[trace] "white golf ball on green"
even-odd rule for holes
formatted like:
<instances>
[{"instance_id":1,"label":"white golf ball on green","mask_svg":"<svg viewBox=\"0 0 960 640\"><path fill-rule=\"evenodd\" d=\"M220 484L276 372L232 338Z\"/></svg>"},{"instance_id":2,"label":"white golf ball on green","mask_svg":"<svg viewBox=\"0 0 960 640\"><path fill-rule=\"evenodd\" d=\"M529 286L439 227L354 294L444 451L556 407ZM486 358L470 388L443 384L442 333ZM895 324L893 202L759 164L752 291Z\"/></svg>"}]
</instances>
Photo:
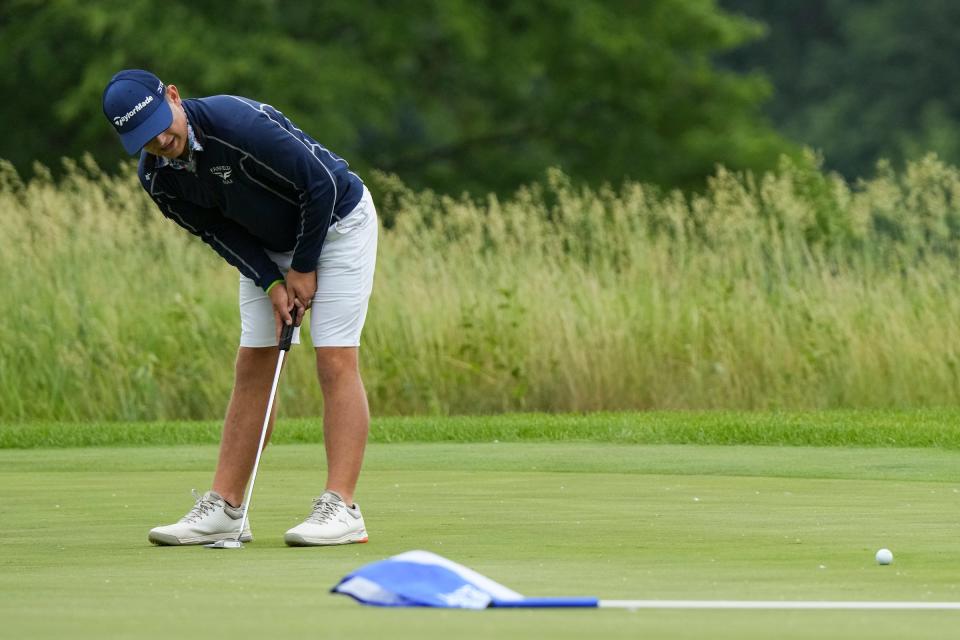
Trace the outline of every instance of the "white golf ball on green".
<instances>
[{"instance_id":1,"label":"white golf ball on green","mask_svg":"<svg viewBox=\"0 0 960 640\"><path fill-rule=\"evenodd\" d=\"M893 554L889 549L883 548L876 552L876 562L880 565L890 565L893 561Z\"/></svg>"}]
</instances>

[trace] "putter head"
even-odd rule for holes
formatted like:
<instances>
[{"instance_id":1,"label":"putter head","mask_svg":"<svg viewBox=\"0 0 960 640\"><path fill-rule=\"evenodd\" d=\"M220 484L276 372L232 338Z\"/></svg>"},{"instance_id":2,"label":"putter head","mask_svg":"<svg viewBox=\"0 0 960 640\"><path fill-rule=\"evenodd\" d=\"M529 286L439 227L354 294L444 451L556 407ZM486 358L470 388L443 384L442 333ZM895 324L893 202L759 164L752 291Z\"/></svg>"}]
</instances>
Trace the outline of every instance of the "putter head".
<instances>
[{"instance_id":1,"label":"putter head","mask_svg":"<svg viewBox=\"0 0 960 640\"><path fill-rule=\"evenodd\" d=\"M243 547L243 543L239 540L223 539L225 540L220 540L214 543L203 545L207 548L214 549L238 549Z\"/></svg>"}]
</instances>

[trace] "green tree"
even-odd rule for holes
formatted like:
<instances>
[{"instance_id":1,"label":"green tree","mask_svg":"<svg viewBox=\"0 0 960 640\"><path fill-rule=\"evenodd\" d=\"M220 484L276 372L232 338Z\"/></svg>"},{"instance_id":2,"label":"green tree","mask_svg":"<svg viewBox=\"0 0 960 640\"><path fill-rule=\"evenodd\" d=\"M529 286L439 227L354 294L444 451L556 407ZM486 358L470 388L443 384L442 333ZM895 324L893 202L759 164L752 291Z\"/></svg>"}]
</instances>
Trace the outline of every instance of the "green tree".
<instances>
[{"instance_id":1,"label":"green tree","mask_svg":"<svg viewBox=\"0 0 960 640\"><path fill-rule=\"evenodd\" d=\"M933 150L949 162L960 164L960 70L954 62L960 54L960 34L954 26L960 21L960 4L949 0L810 0L800 3L773 3L760 0L721 0L724 8L760 19L769 25L768 36L731 53L725 60L738 71L759 71L768 75L775 87L775 96L766 110L780 131L791 138L822 150L828 166L851 178L870 174L879 158L888 158L899 164Z\"/></svg>"},{"instance_id":2,"label":"green tree","mask_svg":"<svg viewBox=\"0 0 960 640\"><path fill-rule=\"evenodd\" d=\"M149 68L190 96L232 92L268 101L362 171L372 167L395 172L412 185L445 191L507 189L540 176L546 166L557 165L578 178L596 183L631 177L673 186L696 186L719 162L733 168L767 168L789 148L759 114L770 87L761 77L720 70L711 62L718 53L738 46L761 33L755 22L726 14L711 0L491 0L481 3L462 0L328 0L322 3L244 0L192 3L182 1L118 0L8 0L0 11L0 88L19 99L5 100L0 109L7 123L27 123L0 140L0 155L22 166L37 158L51 164L58 156L90 151L105 166L114 166L119 148L99 108L100 93L110 74L123 67Z\"/></svg>"}]
</instances>

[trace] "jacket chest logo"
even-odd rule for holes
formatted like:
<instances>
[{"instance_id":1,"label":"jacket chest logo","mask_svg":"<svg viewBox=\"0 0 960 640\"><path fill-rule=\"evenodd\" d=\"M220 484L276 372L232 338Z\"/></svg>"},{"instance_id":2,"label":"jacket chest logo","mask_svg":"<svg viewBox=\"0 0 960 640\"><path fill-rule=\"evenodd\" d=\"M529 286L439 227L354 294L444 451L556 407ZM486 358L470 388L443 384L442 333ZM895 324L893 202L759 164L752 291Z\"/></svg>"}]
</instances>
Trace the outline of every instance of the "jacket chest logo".
<instances>
[{"instance_id":1,"label":"jacket chest logo","mask_svg":"<svg viewBox=\"0 0 960 640\"><path fill-rule=\"evenodd\" d=\"M211 173L221 178L223 184L230 184L233 182L232 177L232 167L228 165L219 165L210 168Z\"/></svg>"}]
</instances>

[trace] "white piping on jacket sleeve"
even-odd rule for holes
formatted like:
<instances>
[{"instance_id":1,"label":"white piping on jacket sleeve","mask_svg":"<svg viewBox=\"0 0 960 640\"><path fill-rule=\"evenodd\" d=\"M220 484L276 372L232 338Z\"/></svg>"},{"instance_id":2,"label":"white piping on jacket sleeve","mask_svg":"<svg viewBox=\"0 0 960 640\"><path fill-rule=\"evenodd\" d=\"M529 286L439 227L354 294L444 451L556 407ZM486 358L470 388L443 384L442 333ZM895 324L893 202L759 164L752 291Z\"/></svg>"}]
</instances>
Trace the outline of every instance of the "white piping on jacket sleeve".
<instances>
[{"instance_id":1,"label":"white piping on jacket sleeve","mask_svg":"<svg viewBox=\"0 0 960 640\"><path fill-rule=\"evenodd\" d=\"M261 102L259 107L254 107L251 103L236 96L226 96L231 98L262 114L271 122L281 130L305 147L309 153L325 171L330 179L333 190L333 196L331 204L331 221L335 219L335 214L336 204L338 197L338 192L335 178L326 166L316 155L315 151L316 147L331 153L318 144L309 145L301 139L294 135L269 115L262 107L269 106ZM294 255L305 232L305 211L306 201L301 206L301 222L295 245L293 251ZM232 147L252 157L248 152ZM302 134L302 130L293 127Z\"/></svg>"},{"instance_id":2,"label":"white piping on jacket sleeve","mask_svg":"<svg viewBox=\"0 0 960 640\"><path fill-rule=\"evenodd\" d=\"M214 233L206 230L200 231L188 223L178 211L167 201L162 204L156 203L164 208L178 220L180 225L199 236L207 236L211 238L240 263L244 265L255 277L256 281L261 279L261 274L247 262ZM151 178L150 193L151 196L158 195L163 195L169 198L173 197L162 191L155 192L154 187L155 175Z\"/></svg>"}]
</instances>

